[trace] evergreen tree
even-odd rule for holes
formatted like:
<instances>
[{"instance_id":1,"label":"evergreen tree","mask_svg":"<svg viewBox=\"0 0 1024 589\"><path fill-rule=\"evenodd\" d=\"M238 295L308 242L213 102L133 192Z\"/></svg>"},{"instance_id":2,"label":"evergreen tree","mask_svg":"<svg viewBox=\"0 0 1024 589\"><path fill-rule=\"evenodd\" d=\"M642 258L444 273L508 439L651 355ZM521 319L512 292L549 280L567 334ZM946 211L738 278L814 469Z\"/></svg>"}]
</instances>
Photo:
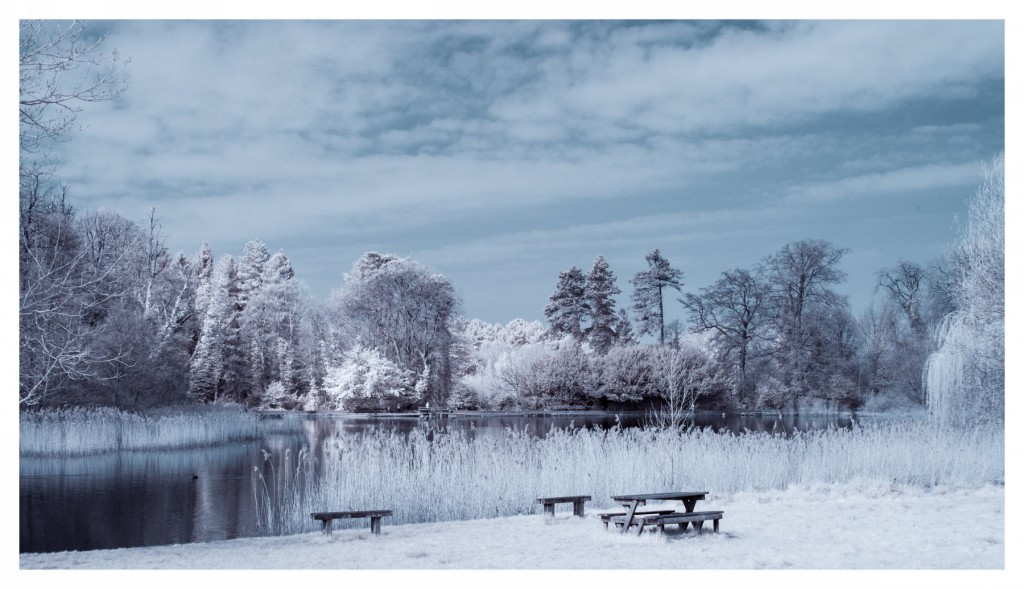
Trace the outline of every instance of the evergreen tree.
<instances>
[{"instance_id":1,"label":"evergreen tree","mask_svg":"<svg viewBox=\"0 0 1024 589\"><path fill-rule=\"evenodd\" d=\"M200 322L204 318L212 296L212 289L214 262L214 258L211 247L207 242L203 242L202 246L196 255L194 265L196 290L195 303L196 311L200 318Z\"/></svg>"},{"instance_id":2,"label":"evergreen tree","mask_svg":"<svg viewBox=\"0 0 1024 589\"><path fill-rule=\"evenodd\" d=\"M248 396L251 390L251 381L241 327L242 304L240 300L238 265L232 256L228 255L222 260L225 267L216 288L224 292L227 297L229 310L225 318L223 330L224 342L223 370L220 384L223 395L228 400L243 402Z\"/></svg>"},{"instance_id":3,"label":"evergreen tree","mask_svg":"<svg viewBox=\"0 0 1024 589\"><path fill-rule=\"evenodd\" d=\"M555 292L551 296L544 312L550 324L550 333L555 336L570 335L577 341L581 341L583 337L583 323L590 314L590 309L586 296L586 278L580 268L573 266L569 270L561 271Z\"/></svg>"},{"instance_id":4,"label":"evergreen tree","mask_svg":"<svg viewBox=\"0 0 1024 589\"><path fill-rule=\"evenodd\" d=\"M238 281L239 301L243 309L253 295L259 290L263 283L265 267L271 257L264 243L259 240L251 240L246 244L241 258L238 263Z\"/></svg>"},{"instance_id":5,"label":"evergreen tree","mask_svg":"<svg viewBox=\"0 0 1024 589\"><path fill-rule=\"evenodd\" d=\"M192 396L203 401L243 401L249 393L249 380L240 334L240 307L238 301L238 286L237 265L233 257L227 254L215 265L211 297L197 347L190 364L190 378L189 391Z\"/></svg>"},{"instance_id":6,"label":"evergreen tree","mask_svg":"<svg viewBox=\"0 0 1024 589\"><path fill-rule=\"evenodd\" d=\"M273 382L290 382L285 388L289 394L296 394L308 388L308 380L290 372L296 371L301 372L302 364L294 355L301 338L301 297L290 261L283 253L277 252L266 263L261 287L250 300L245 312L247 329L253 336L250 344L251 353L253 384L256 389L263 390ZM291 355L286 366L281 361L281 355L276 352L284 344Z\"/></svg>"},{"instance_id":7,"label":"evergreen tree","mask_svg":"<svg viewBox=\"0 0 1024 589\"><path fill-rule=\"evenodd\" d=\"M618 309L618 320L616 326L616 345L624 347L631 346L636 344L633 328L628 314L625 308Z\"/></svg>"},{"instance_id":8,"label":"evergreen tree","mask_svg":"<svg viewBox=\"0 0 1024 589\"><path fill-rule=\"evenodd\" d=\"M213 402L220 400L221 381L224 370L226 347L226 333L235 307L231 300L229 283L234 272L234 260L229 256L225 256L217 266L216 271L211 277L210 297L206 305L206 312L203 319L198 343L190 361L189 374L189 394L200 401Z\"/></svg>"},{"instance_id":9,"label":"evergreen tree","mask_svg":"<svg viewBox=\"0 0 1024 589\"><path fill-rule=\"evenodd\" d=\"M599 255L595 260L592 270L586 277L584 298L590 313L591 324L583 331L594 350L603 355L615 343L617 319L614 295L621 293L620 289L615 285L615 277L604 257Z\"/></svg>"},{"instance_id":10,"label":"evergreen tree","mask_svg":"<svg viewBox=\"0 0 1024 589\"><path fill-rule=\"evenodd\" d=\"M664 300L664 288L672 288L679 291L682 284L683 272L670 266L669 262L661 255L660 250L656 249L645 256L650 268L636 274L633 279L634 291L632 295L633 307L637 321L639 334L658 334L660 344L664 345L665 341Z\"/></svg>"},{"instance_id":11,"label":"evergreen tree","mask_svg":"<svg viewBox=\"0 0 1024 589\"><path fill-rule=\"evenodd\" d=\"M274 355L272 344L268 346L264 340L267 335L264 328L262 313L258 303L265 278L265 271L270 255L264 243L259 240L251 240L245 246L243 254L238 263L237 277L237 304L239 311L239 343L244 351L247 377L249 381L237 383L243 389L261 391L269 384L268 365L272 363ZM257 301L255 305L250 305L252 301Z\"/></svg>"}]
</instances>

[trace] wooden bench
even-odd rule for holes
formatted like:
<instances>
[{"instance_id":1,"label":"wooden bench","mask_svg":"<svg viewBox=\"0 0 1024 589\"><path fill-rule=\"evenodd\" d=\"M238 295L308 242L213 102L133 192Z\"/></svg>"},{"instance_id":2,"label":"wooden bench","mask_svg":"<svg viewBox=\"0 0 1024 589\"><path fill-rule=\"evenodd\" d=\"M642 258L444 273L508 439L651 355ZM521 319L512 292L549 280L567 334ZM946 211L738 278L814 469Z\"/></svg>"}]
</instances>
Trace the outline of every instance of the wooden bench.
<instances>
[{"instance_id":1,"label":"wooden bench","mask_svg":"<svg viewBox=\"0 0 1024 589\"><path fill-rule=\"evenodd\" d=\"M624 517L628 514L625 512L612 512L608 513L599 514L602 522L607 529L610 520L615 517ZM636 516L643 515L663 515L675 513L675 510L671 509L664 510L654 510L636 511L634 515ZM620 523L617 525L621 525L621 521Z\"/></svg>"},{"instance_id":2,"label":"wooden bench","mask_svg":"<svg viewBox=\"0 0 1024 589\"><path fill-rule=\"evenodd\" d=\"M657 526L660 531L664 531L665 524L679 524L681 530L685 530L690 523L698 533L702 532L704 521L712 521L715 534L719 531L719 520L723 517L724 511L706 511L704 512L676 512L646 515L634 518L631 524L638 526L638 536L646 526ZM623 526L628 518L624 515L614 515L608 519L618 526Z\"/></svg>"},{"instance_id":3,"label":"wooden bench","mask_svg":"<svg viewBox=\"0 0 1024 589\"><path fill-rule=\"evenodd\" d=\"M545 515L554 517L555 513L555 505L559 503L573 503L573 516L584 517L584 502L592 500L592 496L564 496L562 497L554 497L538 498L537 503L543 503Z\"/></svg>"},{"instance_id":4,"label":"wooden bench","mask_svg":"<svg viewBox=\"0 0 1024 589\"><path fill-rule=\"evenodd\" d=\"M328 512L321 512L311 513L312 519L321 521L323 526L323 530L326 535L331 535L332 531L332 522L336 519L346 519L370 517L370 529L372 534L380 534L382 517L392 515L392 510L370 510L368 511L350 511Z\"/></svg>"}]
</instances>

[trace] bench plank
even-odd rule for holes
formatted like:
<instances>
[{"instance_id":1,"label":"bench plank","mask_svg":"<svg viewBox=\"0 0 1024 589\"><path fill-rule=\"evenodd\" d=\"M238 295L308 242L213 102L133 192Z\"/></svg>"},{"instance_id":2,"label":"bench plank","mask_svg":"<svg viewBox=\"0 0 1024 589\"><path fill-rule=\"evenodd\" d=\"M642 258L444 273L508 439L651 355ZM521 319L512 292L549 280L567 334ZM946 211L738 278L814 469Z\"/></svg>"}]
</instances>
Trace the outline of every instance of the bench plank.
<instances>
[{"instance_id":1,"label":"bench plank","mask_svg":"<svg viewBox=\"0 0 1024 589\"><path fill-rule=\"evenodd\" d=\"M366 510L364 511L350 511L328 512L319 512L311 513L312 518L317 520L342 519L350 518L371 517L388 516L392 515L392 510Z\"/></svg>"},{"instance_id":2,"label":"bench plank","mask_svg":"<svg viewBox=\"0 0 1024 589\"><path fill-rule=\"evenodd\" d=\"M548 497L537 498L537 502L546 504L551 503L563 503L579 501L588 501L592 500L592 496L586 496L581 495L577 496Z\"/></svg>"}]
</instances>

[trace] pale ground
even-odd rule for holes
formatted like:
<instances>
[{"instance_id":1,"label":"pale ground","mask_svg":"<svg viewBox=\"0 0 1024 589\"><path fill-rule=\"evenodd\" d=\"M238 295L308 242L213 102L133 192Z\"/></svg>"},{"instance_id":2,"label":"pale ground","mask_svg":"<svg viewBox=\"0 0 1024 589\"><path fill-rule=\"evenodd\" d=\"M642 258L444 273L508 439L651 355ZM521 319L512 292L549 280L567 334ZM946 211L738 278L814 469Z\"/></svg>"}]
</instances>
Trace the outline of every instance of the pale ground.
<instances>
[{"instance_id":1,"label":"pale ground","mask_svg":"<svg viewBox=\"0 0 1024 589\"><path fill-rule=\"evenodd\" d=\"M898 488L875 484L850 484L709 497L697 510L724 510L719 534L621 534L605 530L592 508L583 520L561 510L552 523L537 515L482 520L389 526L385 517L381 536L372 536L366 528L335 530L332 539L319 533L146 548L20 555L20 580L45 581L45 574L25 571L31 569L559 569L1004 569L1005 487L993 486L970 490Z\"/></svg>"}]
</instances>

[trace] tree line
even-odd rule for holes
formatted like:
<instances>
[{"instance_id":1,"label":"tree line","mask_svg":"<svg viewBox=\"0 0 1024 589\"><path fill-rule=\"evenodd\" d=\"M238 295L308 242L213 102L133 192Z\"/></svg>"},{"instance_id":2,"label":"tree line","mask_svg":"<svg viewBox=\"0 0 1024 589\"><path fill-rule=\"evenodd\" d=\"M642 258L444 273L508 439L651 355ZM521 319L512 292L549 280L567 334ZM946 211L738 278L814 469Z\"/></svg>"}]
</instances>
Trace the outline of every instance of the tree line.
<instances>
[{"instance_id":1,"label":"tree line","mask_svg":"<svg viewBox=\"0 0 1024 589\"><path fill-rule=\"evenodd\" d=\"M575 266L561 273L545 311L551 335L571 337L598 358L617 349L643 347L638 338L651 334L656 345L704 354L715 368L716 386L706 388L699 403L711 407L799 409L808 406L856 408L873 399L891 404L924 404L923 371L926 358L935 349L934 328L952 310L952 274L955 261L944 257L924 266L905 260L878 272L877 296L859 317L854 316L847 299L835 290L846 278L840 263L849 250L823 240L809 239L787 244L749 268L726 269L714 283L671 300L667 293L682 290L684 274L655 249L646 256L648 268L633 276L630 308L608 305L609 293L620 293L606 260L599 255L588 274ZM666 304L677 303L689 318L689 333L684 335L677 322L666 323ZM602 368L590 370L594 379L601 381Z\"/></svg>"}]
</instances>

